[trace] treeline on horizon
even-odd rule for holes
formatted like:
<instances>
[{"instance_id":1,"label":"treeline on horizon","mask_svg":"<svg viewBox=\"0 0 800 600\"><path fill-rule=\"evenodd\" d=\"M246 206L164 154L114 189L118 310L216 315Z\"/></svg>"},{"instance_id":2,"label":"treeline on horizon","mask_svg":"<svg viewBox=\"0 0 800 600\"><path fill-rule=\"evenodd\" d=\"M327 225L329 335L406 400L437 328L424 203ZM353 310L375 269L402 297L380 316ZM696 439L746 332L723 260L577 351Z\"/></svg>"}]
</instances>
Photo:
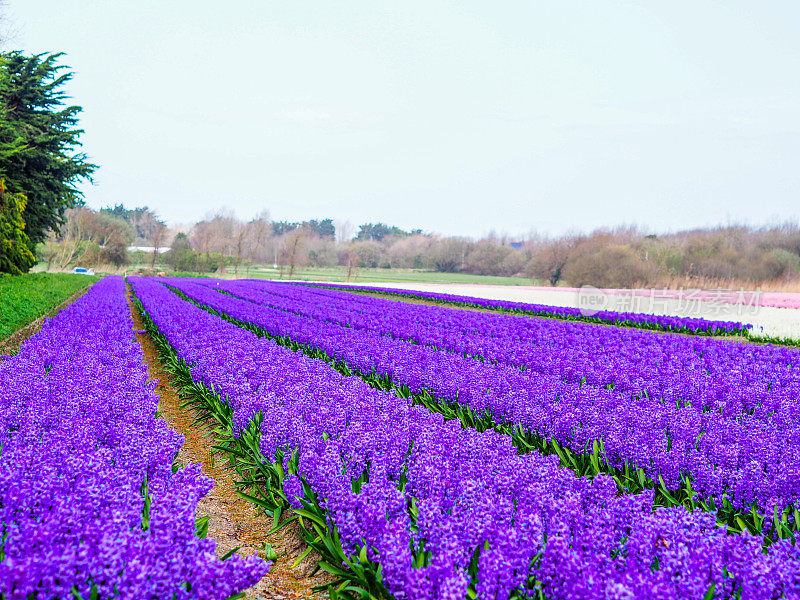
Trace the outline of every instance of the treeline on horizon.
<instances>
[{"instance_id":1,"label":"treeline on horizon","mask_svg":"<svg viewBox=\"0 0 800 600\"><path fill-rule=\"evenodd\" d=\"M292 278L301 268L345 267L349 279L356 281L361 268L410 269L448 273L525 277L544 285L615 287L726 287L787 286L800 281L800 226L789 224L767 227L723 226L664 234L647 233L630 226L551 238L533 235L521 240L492 234L481 239L442 236L380 223L366 223L356 228L329 218L299 222L272 220L266 212L247 222L223 211L180 230L171 229L148 207L129 209L119 205L95 211L85 207L66 210L64 227L58 233L51 231L46 241L37 247L37 258L53 270L62 270L72 265L87 266L112 265L118 269L132 267L202 273L234 273L242 276L259 266L277 266L281 276ZM145 247L149 250L129 251L129 247Z\"/></svg>"},{"instance_id":2,"label":"treeline on horizon","mask_svg":"<svg viewBox=\"0 0 800 600\"><path fill-rule=\"evenodd\" d=\"M151 208L129 208L119 205L96 211L85 207L79 184L90 179L97 168L80 150L83 131L79 126L81 107L70 104L64 87L74 75L61 61L62 54L27 55L17 51L0 51L0 273L22 274L39 261L49 270L61 271L80 265L119 270L148 268L201 273L246 272L257 266L277 266L281 276L292 277L303 267L344 267L351 281L364 268L408 269L480 275L516 276L551 285L614 287L747 287L766 286L785 289L800 282L800 230L796 223L770 227L725 226L657 235L628 227L551 238L532 236L520 240L492 234L481 239L442 236L380 223L365 223L356 229L328 218L301 222L273 221L266 212L247 222L221 211L179 231L168 227ZM155 248L150 252L130 251L132 246Z\"/></svg>"}]
</instances>

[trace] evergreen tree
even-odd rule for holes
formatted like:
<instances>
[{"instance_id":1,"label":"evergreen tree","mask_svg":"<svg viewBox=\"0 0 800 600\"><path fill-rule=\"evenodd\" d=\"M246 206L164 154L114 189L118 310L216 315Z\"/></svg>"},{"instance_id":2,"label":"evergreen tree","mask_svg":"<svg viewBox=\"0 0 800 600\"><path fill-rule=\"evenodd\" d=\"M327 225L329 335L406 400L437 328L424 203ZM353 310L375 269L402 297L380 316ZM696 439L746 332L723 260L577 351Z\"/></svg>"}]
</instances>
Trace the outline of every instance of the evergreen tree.
<instances>
[{"instance_id":1,"label":"evergreen tree","mask_svg":"<svg viewBox=\"0 0 800 600\"><path fill-rule=\"evenodd\" d=\"M13 194L7 192L4 181L0 180L0 273L7 273L18 275L25 273L36 262L30 247L30 241L25 231L25 223L22 217L26 204L26 199L24 195L19 193Z\"/></svg>"},{"instance_id":2,"label":"evergreen tree","mask_svg":"<svg viewBox=\"0 0 800 600\"><path fill-rule=\"evenodd\" d=\"M0 176L4 177L10 194L25 194L27 202L23 215L28 235L34 244L43 241L48 230L58 228L63 222L63 213L67 208L82 205L82 194L77 187L81 180L90 180L96 166L88 162L85 154L77 152L83 130L77 127L80 106L64 105L68 97L62 87L74 76L65 66L57 64L61 54L41 54L27 57L18 51L0 53Z\"/></svg>"},{"instance_id":3,"label":"evergreen tree","mask_svg":"<svg viewBox=\"0 0 800 600\"><path fill-rule=\"evenodd\" d=\"M118 204L113 207L108 207L100 209L100 213L108 214L114 217L124 220L132 226L136 237L149 241L158 229L165 227L165 223L161 220L153 210L146 206L127 209L122 204Z\"/></svg>"},{"instance_id":4,"label":"evergreen tree","mask_svg":"<svg viewBox=\"0 0 800 600\"><path fill-rule=\"evenodd\" d=\"M296 222L280 221L272 222L273 235L278 236L283 235L289 232L293 231L301 226L301 223Z\"/></svg>"},{"instance_id":5,"label":"evergreen tree","mask_svg":"<svg viewBox=\"0 0 800 600\"><path fill-rule=\"evenodd\" d=\"M383 223L368 223L360 226L359 232L355 239L359 241L369 241L371 240L379 242L388 237L407 237L411 234L395 226L389 226ZM415 230L416 233L421 230Z\"/></svg>"},{"instance_id":6,"label":"evergreen tree","mask_svg":"<svg viewBox=\"0 0 800 600\"><path fill-rule=\"evenodd\" d=\"M7 111L4 106L0 103L0 168L12 155L24 150L25 144L23 140L16 131L12 123L6 116ZM8 83L9 79L7 71L2 68L3 57L0 54L0 99L5 98L8 93L9 85Z\"/></svg>"},{"instance_id":7,"label":"evergreen tree","mask_svg":"<svg viewBox=\"0 0 800 600\"><path fill-rule=\"evenodd\" d=\"M300 222L276 221L272 222L272 226L273 234L277 236L283 235L301 228L306 228L321 239L335 239L335 229L332 218L320 220L312 220Z\"/></svg>"},{"instance_id":8,"label":"evergreen tree","mask_svg":"<svg viewBox=\"0 0 800 600\"><path fill-rule=\"evenodd\" d=\"M198 256L192 249L188 237L186 233L181 232L176 235L172 243L170 250L166 253L165 260L172 268L178 271L196 271L198 267Z\"/></svg>"},{"instance_id":9,"label":"evergreen tree","mask_svg":"<svg viewBox=\"0 0 800 600\"><path fill-rule=\"evenodd\" d=\"M317 220L311 220L307 222L313 232L320 238L334 240L335 238L335 227L332 219L328 218L329 219Z\"/></svg>"}]
</instances>

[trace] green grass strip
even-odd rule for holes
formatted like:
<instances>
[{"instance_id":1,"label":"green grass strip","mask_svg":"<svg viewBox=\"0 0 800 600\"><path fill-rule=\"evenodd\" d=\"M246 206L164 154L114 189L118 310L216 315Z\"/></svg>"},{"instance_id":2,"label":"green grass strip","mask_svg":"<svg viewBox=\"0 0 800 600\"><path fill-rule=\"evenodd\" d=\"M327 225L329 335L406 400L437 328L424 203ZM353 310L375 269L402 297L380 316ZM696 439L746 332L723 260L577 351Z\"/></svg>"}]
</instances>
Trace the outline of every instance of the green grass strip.
<instances>
[{"instance_id":1,"label":"green grass strip","mask_svg":"<svg viewBox=\"0 0 800 600\"><path fill-rule=\"evenodd\" d=\"M101 277L67 274L38 273L18 276L0 276L0 342L16 331L50 311L79 291L95 283Z\"/></svg>"}]
</instances>

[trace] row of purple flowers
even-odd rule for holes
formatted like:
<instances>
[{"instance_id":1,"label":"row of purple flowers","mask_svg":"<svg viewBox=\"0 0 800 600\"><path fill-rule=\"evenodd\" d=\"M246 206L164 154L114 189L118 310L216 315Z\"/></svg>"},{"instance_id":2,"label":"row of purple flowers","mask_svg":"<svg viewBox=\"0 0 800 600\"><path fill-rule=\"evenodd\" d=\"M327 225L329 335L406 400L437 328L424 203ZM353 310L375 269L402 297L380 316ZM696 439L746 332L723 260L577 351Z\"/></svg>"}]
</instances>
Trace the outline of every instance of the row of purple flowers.
<instances>
[{"instance_id":1,"label":"row of purple flowers","mask_svg":"<svg viewBox=\"0 0 800 600\"><path fill-rule=\"evenodd\" d=\"M259 413L263 414L261 448L267 458L282 450L300 456L295 470L283 485L290 497L302 493L301 480L314 490L349 553L366 546L369 558L381 564L384 582L395 598L464 598L470 583L469 566L477 555L476 593L482 598L507 598L509 593L542 594L548 599L630 597L703 599L709 591L717 597L766 598L797 595L800 570L799 551L788 541L778 541L762 552L762 539L748 534L730 535L715 523L715 515L678 507L654 509L652 492L619 496L611 478L582 479L559 467L555 456L519 455L506 435L463 428L393 393L373 389L357 377L344 377L324 362L278 345L183 301L161 284L138 278L133 285L147 312L181 357L192 366L193 377L227 398L240 431ZM309 332L334 340L315 321L221 294L191 281L169 281L198 302L231 316L269 326L277 335L296 336L303 322ZM420 348L377 335L381 339L403 347Z\"/></svg>"},{"instance_id":2,"label":"row of purple flowers","mask_svg":"<svg viewBox=\"0 0 800 600\"><path fill-rule=\"evenodd\" d=\"M433 301L461 306L494 309L506 312L579 321L610 324L621 326L704 335L746 335L753 326L745 323L697 318L601 310L590 314L577 308L545 305L474 297L459 295L392 288L353 286L338 286L334 284L315 284L310 285L327 288L377 293Z\"/></svg>"},{"instance_id":3,"label":"row of purple flowers","mask_svg":"<svg viewBox=\"0 0 800 600\"><path fill-rule=\"evenodd\" d=\"M500 421L510 423L560 444L577 454L592 452L596 440L601 446L599 459L612 468L632 471L640 468L650 481L661 482L669 490L693 490L702 499L714 498L718 507L729 501L735 509L747 512L754 507L769 522L775 514L792 507L800 498L800 425L794 393L774 386L773 412L740 410L729 415L714 404L709 411L697 397L682 405L649 395L635 396L599 386L580 386L563 380L560 374L533 371L523 372L505 363L494 364L389 337L373 331L348 327L269 306L276 298L247 287L260 285L204 281L204 285L175 279L171 283L197 301L240 320L257 325L273 335L285 335L297 342L311 345L367 374L375 373L409 387L415 393L426 391L438 398L470 407L478 415L489 413ZM219 293L214 289L227 290L241 298ZM574 324L590 333L596 327ZM318 301L317 308L324 312L325 301ZM579 340L570 345L580 346Z\"/></svg>"},{"instance_id":4,"label":"row of purple flowers","mask_svg":"<svg viewBox=\"0 0 800 600\"><path fill-rule=\"evenodd\" d=\"M111 277L99 281L87 294L44 325L41 331L24 343L19 354L0 363L0 594L5 599L183 598L223 600L255 583L269 567L257 559L234 558L223 562L216 557L214 541L196 536L195 512L198 500L212 487L197 466L173 471L173 459L182 444L182 437L155 416L158 401L153 382L148 382L141 347L134 337L123 278Z\"/></svg>"},{"instance_id":5,"label":"row of purple flowers","mask_svg":"<svg viewBox=\"0 0 800 600\"><path fill-rule=\"evenodd\" d=\"M359 329L374 331L419 344L515 366L535 375L557 375L565 381L605 387L634 395L648 395L672 404L689 404L699 411L715 410L738 419L745 411L761 418L796 418L797 407L793 399L800 396L800 351L790 348L737 343L703 337L664 335L627 329L441 308L311 287L253 281L219 283L228 291L247 294L250 300L263 303L267 297L252 292L268 292L271 306Z\"/></svg>"}]
</instances>

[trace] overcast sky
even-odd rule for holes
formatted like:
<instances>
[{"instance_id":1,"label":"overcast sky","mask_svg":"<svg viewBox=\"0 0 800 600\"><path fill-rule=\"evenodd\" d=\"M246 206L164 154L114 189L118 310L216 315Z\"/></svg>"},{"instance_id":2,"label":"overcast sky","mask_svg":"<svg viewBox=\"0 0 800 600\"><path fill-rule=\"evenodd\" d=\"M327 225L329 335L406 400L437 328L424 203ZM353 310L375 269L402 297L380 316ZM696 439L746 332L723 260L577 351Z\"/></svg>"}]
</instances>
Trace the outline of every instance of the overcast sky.
<instances>
[{"instance_id":1,"label":"overcast sky","mask_svg":"<svg viewBox=\"0 0 800 600\"><path fill-rule=\"evenodd\" d=\"M246 219L267 208L274 219L338 218L357 224L377 221L449 234L480 235L491 230L518 235L532 230L555 233L633 222L658 232L734 221L761 224L800 218L800 2L615 2L431 0L316 2L165 0L6 0L6 14L17 32L14 46L30 52L62 51L76 75L68 90L83 109L85 151L101 166L94 185L85 187L87 204L96 208L117 203L150 206L173 224L193 221L222 206Z\"/></svg>"}]
</instances>

